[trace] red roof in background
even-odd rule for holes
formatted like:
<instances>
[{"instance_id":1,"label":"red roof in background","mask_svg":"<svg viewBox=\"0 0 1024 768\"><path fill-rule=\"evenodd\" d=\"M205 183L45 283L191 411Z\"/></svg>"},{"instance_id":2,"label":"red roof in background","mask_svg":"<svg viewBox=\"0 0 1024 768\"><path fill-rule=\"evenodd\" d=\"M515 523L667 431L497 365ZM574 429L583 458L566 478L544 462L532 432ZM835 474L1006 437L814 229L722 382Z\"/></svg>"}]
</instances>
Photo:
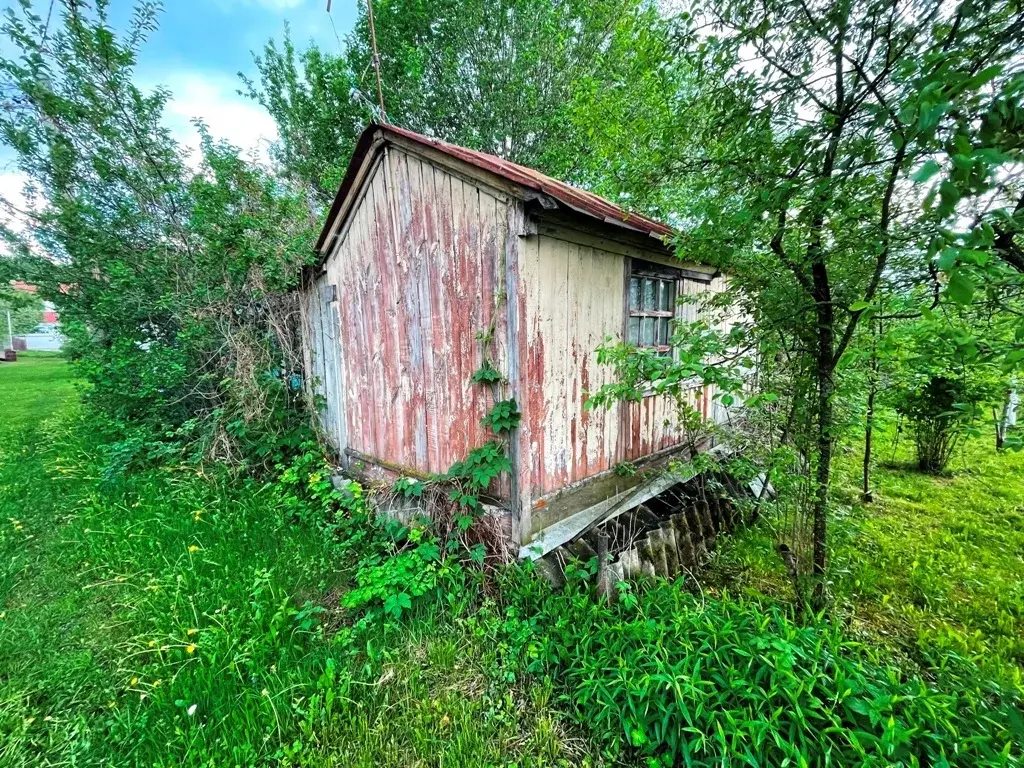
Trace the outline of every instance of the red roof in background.
<instances>
[{"instance_id":1,"label":"red roof in background","mask_svg":"<svg viewBox=\"0 0 1024 768\"><path fill-rule=\"evenodd\" d=\"M371 145L376 131L397 136L437 150L508 180L527 189L548 195L569 208L606 223L641 232L660 239L674 234L672 228L661 222L627 211L603 198L550 177L540 172L489 154L452 144L392 125L370 124L360 136L347 172L338 192L316 246L319 253L344 199L351 190L355 175Z\"/></svg>"},{"instance_id":2,"label":"red roof in background","mask_svg":"<svg viewBox=\"0 0 1024 768\"><path fill-rule=\"evenodd\" d=\"M37 286L17 280L10 281L10 286L14 289L29 293L35 293L39 290ZM66 284L60 284L59 289L62 294L67 294L70 289L70 285Z\"/></svg>"}]
</instances>

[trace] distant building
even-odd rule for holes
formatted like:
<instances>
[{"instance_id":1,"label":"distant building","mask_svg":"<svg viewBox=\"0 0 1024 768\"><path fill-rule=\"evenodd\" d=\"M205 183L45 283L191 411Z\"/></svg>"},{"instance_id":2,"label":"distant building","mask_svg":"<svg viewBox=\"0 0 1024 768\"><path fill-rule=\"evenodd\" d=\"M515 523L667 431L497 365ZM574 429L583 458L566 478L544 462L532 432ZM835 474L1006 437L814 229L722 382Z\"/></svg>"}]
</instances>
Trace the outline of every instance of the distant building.
<instances>
[{"instance_id":1,"label":"distant building","mask_svg":"<svg viewBox=\"0 0 1024 768\"><path fill-rule=\"evenodd\" d=\"M63 348L64 338L60 331L59 313L52 302L43 299L43 306L40 323L32 333L18 335L14 337L14 348L19 351L58 351ZM37 293L39 287L20 281L12 281L11 286L16 290L33 294Z\"/></svg>"}]
</instances>

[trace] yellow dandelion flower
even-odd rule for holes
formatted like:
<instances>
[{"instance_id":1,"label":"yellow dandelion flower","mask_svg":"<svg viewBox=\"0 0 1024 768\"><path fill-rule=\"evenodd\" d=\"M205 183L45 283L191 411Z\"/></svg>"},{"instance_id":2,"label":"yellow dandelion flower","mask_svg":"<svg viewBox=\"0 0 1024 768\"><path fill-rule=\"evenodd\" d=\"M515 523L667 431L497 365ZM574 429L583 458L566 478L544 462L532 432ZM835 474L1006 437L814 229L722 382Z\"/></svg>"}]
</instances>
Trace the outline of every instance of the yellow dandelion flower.
<instances>
[{"instance_id":1,"label":"yellow dandelion flower","mask_svg":"<svg viewBox=\"0 0 1024 768\"><path fill-rule=\"evenodd\" d=\"M188 549L189 552L192 553L198 551L199 547L196 545L190 545Z\"/></svg>"},{"instance_id":2,"label":"yellow dandelion flower","mask_svg":"<svg viewBox=\"0 0 1024 768\"><path fill-rule=\"evenodd\" d=\"M154 681L153 686L154 688L159 687L162 683L162 679L158 679Z\"/></svg>"},{"instance_id":3,"label":"yellow dandelion flower","mask_svg":"<svg viewBox=\"0 0 1024 768\"><path fill-rule=\"evenodd\" d=\"M148 647L152 648L156 646L157 644L155 640L152 640L148 642Z\"/></svg>"},{"instance_id":4,"label":"yellow dandelion flower","mask_svg":"<svg viewBox=\"0 0 1024 768\"><path fill-rule=\"evenodd\" d=\"M197 647L195 644L189 644L186 648L186 653L190 654L194 653Z\"/></svg>"},{"instance_id":5,"label":"yellow dandelion flower","mask_svg":"<svg viewBox=\"0 0 1024 768\"><path fill-rule=\"evenodd\" d=\"M139 680L137 677L133 677L130 681L129 685L134 686L138 684Z\"/></svg>"}]
</instances>

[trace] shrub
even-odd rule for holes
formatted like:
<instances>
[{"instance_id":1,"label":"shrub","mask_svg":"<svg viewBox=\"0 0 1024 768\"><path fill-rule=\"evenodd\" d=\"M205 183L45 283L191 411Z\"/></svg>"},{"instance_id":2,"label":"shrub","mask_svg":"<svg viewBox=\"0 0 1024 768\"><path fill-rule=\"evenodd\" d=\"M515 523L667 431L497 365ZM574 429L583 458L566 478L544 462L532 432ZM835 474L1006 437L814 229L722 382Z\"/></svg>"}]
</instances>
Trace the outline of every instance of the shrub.
<instances>
[{"instance_id":1,"label":"shrub","mask_svg":"<svg viewBox=\"0 0 1024 768\"><path fill-rule=\"evenodd\" d=\"M133 83L139 47L156 26L157 4L141 3L121 38L113 32L106 3L67 6L60 19L40 18L26 1L6 13L0 30L7 44L0 63L15 106L0 114L0 141L14 150L16 168L26 177L26 198L36 204L23 229L0 225L0 233L18 258L0 259L0 284L17 277L39 285L41 296L58 303L72 356L90 386L85 394L127 442L118 452L119 459L137 462L170 450L270 468L279 441L303 438L292 431L303 404L297 338L299 312L294 289L302 266L311 259L311 216L303 198L276 179L268 169L240 157L237 148L213 140L201 124L198 152L177 144L163 124L167 91L146 92Z\"/></svg>"},{"instance_id":2,"label":"shrub","mask_svg":"<svg viewBox=\"0 0 1024 768\"><path fill-rule=\"evenodd\" d=\"M919 469L926 472L938 473L945 469L956 448L966 436L966 430L973 418L974 409L968 402L967 388L963 381L942 376L931 376L921 388L905 392L899 403L899 412L908 419L915 442Z\"/></svg>"}]
</instances>

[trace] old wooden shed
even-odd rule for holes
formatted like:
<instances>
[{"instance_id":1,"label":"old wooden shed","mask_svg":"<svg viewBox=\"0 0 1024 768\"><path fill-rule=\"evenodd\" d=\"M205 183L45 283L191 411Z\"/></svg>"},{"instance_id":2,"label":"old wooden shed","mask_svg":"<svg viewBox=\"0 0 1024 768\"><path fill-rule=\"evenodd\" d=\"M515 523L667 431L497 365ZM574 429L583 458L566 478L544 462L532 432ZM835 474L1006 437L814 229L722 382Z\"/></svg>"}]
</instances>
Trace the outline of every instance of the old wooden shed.
<instances>
[{"instance_id":1,"label":"old wooden shed","mask_svg":"<svg viewBox=\"0 0 1024 768\"><path fill-rule=\"evenodd\" d=\"M667 225L625 211L604 199L510 162L388 125L372 125L362 134L317 244L319 262L304 281L303 302L307 377L324 398L321 429L337 450L342 465L388 477L440 473L494 436L480 422L493 404L489 390L470 381L482 360L481 329L494 329L490 355L522 412L521 426L512 433L509 455L514 471L495 488L496 504L508 512L512 538L524 555L543 553L616 507L657 491L657 486L614 470L621 462L656 462L682 448L673 404L658 395L607 410L585 410L586 395L610 379L610 371L597 364L595 349L608 336L666 350L671 317L697 310L676 297L721 288L722 280L710 267L680 261L664 240L673 233ZM693 401L711 417L718 407L707 390L696 389Z\"/></svg>"}]
</instances>

